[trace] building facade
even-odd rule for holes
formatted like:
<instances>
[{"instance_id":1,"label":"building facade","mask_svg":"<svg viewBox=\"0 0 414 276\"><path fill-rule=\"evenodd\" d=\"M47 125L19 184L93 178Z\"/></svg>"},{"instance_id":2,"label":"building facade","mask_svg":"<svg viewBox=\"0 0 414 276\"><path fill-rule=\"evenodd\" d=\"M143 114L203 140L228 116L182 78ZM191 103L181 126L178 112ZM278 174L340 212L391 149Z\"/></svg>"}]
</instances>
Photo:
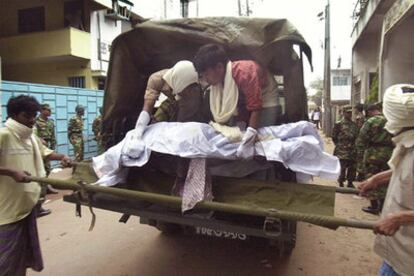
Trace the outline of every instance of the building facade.
<instances>
[{"instance_id":1,"label":"building facade","mask_svg":"<svg viewBox=\"0 0 414 276\"><path fill-rule=\"evenodd\" d=\"M158 20L172 19L189 17L226 16L248 16L252 14L255 6L259 0L180 0L135 0L134 2L139 8L139 14L147 18ZM211 8L216 7L218 8Z\"/></svg>"},{"instance_id":2,"label":"building facade","mask_svg":"<svg viewBox=\"0 0 414 276\"><path fill-rule=\"evenodd\" d=\"M414 76L411 69L414 65L414 37L412 33L414 29L414 0L358 0L355 8L354 15L355 21L352 36L352 41L353 45L352 52L352 103L355 104L360 102L364 103L377 101L381 101L385 91L389 86L399 83L414 83Z\"/></svg>"},{"instance_id":3,"label":"building facade","mask_svg":"<svg viewBox=\"0 0 414 276\"><path fill-rule=\"evenodd\" d=\"M19 81L94 89L103 89L105 80L111 42L118 35L130 29L135 22L139 21L140 17L131 11L133 3L126 0L73 0L69 1L61 0L50 1L46 0L0 0L0 55L2 59L2 76L4 80Z\"/></svg>"},{"instance_id":4,"label":"building facade","mask_svg":"<svg viewBox=\"0 0 414 276\"><path fill-rule=\"evenodd\" d=\"M331 69L331 103L334 105L340 105L349 104L351 99L351 69L341 69Z\"/></svg>"}]
</instances>

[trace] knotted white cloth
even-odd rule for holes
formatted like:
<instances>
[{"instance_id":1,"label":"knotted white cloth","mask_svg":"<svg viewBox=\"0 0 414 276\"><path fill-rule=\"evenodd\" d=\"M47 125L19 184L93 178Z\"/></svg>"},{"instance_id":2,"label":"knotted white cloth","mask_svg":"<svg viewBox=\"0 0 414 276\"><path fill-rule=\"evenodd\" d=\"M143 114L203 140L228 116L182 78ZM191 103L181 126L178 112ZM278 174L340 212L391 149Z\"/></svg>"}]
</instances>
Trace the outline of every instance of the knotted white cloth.
<instances>
[{"instance_id":1,"label":"knotted white cloth","mask_svg":"<svg viewBox=\"0 0 414 276\"><path fill-rule=\"evenodd\" d=\"M33 132L33 129L26 126L18 122L11 118L10 118L5 122L5 126L9 129L9 131L24 143L32 146L34 154L35 165L36 171L36 176L41 177L46 176L42 155L41 156L39 145Z\"/></svg>"},{"instance_id":2,"label":"knotted white cloth","mask_svg":"<svg viewBox=\"0 0 414 276\"><path fill-rule=\"evenodd\" d=\"M148 162L152 151L188 158L215 158L229 160L234 160L238 159L236 155L240 143L231 141L223 135L217 132L208 124L190 122L186 123L171 123L163 122L148 126L142 138L145 147L138 158L130 158L129 154L123 151L125 144L131 143L135 130L129 131L124 139L101 155L93 158L93 164L95 171L100 179L97 184L105 186L111 186L125 181L127 167L142 166ZM283 163L286 167L292 170L304 181L312 176L318 176L329 179L337 179L340 171L340 167L338 158L323 152L323 142L312 123L304 121L299 122L262 128L258 130L258 136L263 138L255 144L255 155L264 157L269 161L275 161Z\"/></svg>"},{"instance_id":3,"label":"knotted white cloth","mask_svg":"<svg viewBox=\"0 0 414 276\"><path fill-rule=\"evenodd\" d=\"M232 73L232 63L229 61L226 66L226 71L224 81L224 85L220 83L216 85L212 85L210 89L210 109L212 113L215 122L223 124L227 123L231 118L232 116L237 115L237 106L239 94L238 88L233 78Z\"/></svg>"},{"instance_id":4,"label":"knotted white cloth","mask_svg":"<svg viewBox=\"0 0 414 276\"><path fill-rule=\"evenodd\" d=\"M178 62L163 75L163 78L166 82L172 89L174 95L177 100L179 99L179 95L185 88L194 83L198 83L198 74L195 69L192 62L187 60L183 60Z\"/></svg>"},{"instance_id":5,"label":"knotted white cloth","mask_svg":"<svg viewBox=\"0 0 414 276\"><path fill-rule=\"evenodd\" d=\"M387 120L387 122L385 126L386 130L393 134L399 133L403 128L408 127L414 127L414 93L408 90L414 91L414 85L408 84L398 84L392 86L387 89L384 95L383 104L383 113Z\"/></svg>"}]
</instances>

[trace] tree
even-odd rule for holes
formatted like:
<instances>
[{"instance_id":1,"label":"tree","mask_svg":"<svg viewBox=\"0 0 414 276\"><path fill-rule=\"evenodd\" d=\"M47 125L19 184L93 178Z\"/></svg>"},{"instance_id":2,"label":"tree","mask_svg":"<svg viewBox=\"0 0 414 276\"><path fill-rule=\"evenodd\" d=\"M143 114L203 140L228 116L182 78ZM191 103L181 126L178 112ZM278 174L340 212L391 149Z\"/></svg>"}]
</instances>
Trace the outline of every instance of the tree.
<instances>
[{"instance_id":1,"label":"tree","mask_svg":"<svg viewBox=\"0 0 414 276\"><path fill-rule=\"evenodd\" d=\"M374 76L370 85L370 89L368 97L368 103L370 104L378 102L379 98L379 86L378 71Z\"/></svg>"},{"instance_id":2,"label":"tree","mask_svg":"<svg viewBox=\"0 0 414 276\"><path fill-rule=\"evenodd\" d=\"M313 101L317 106L321 106L322 105L323 91L323 81L321 78L317 78L310 83L310 88L314 89L316 92L315 94L311 95L309 95L309 99Z\"/></svg>"}]
</instances>

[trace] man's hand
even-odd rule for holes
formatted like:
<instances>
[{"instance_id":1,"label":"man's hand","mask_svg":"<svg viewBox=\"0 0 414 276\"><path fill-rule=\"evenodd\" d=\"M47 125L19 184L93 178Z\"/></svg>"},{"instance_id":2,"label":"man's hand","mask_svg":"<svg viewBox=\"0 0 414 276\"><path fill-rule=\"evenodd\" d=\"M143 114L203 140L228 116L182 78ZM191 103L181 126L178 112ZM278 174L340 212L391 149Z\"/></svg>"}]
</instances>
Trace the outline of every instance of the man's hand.
<instances>
[{"instance_id":1,"label":"man's hand","mask_svg":"<svg viewBox=\"0 0 414 276\"><path fill-rule=\"evenodd\" d=\"M370 178L364 181L360 184L359 184L357 188L360 190L359 195L364 197L368 195L366 194L371 190L378 188L378 184L373 177L370 177Z\"/></svg>"},{"instance_id":2,"label":"man's hand","mask_svg":"<svg viewBox=\"0 0 414 276\"><path fill-rule=\"evenodd\" d=\"M254 157L255 143L257 132L254 128L248 127L237 150L236 155L238 158L247 159L245 160L251 159Z\"/></svg>"},{"instance_id":3,"label":"man's hand","mask_svg":"<svg viewBox=\"0 0 414 276\"><path fill-rule=\"evenodd\" d=\"M126 155L133 159L137 159L144 153L145 149L146 146L144 141L141 139L135 136L131 136L129 139L129 140L124 146L122 149L122 154Z\"/></svg>"},{"instance_id":4,"label":"man's hand","mask_svg":"<svg viewBox=\"0 0 414 276\"><path fill-rule=\"evenodd\" d=\"M136 123L135 129L137 138L140 139L142 136L145 130L151 119L149 113L146 111L142 111L139 116Z\"/></svg>"},{"instance_id":5,"label":"man's hand","mask_svg":"<svg viewBox=\"0 0 414 276\"><path fill-rule=\"evenodd\" d=\"M17 182L31 182L28 179L29 175L30 177L31 175L29 172L25 171L20 171L16 170L11 173L10 176L11 177Z\"/></svg>"},{"instance_id":6,"label":"man's hand","mask_svg":"<svg viewBox=\"0 0 414 276\"><path fill-rule=\"evenodd\" d=\"M61 161L61 165L64 167L70 167L72 166L72 162L71 158L65 155L64 155L60 161Z\"/></svg>"},{"instance_id":7,"label":"man's hand","mask_svg":"<svg viewBox=\"0 0 414 276\"><path fill-rule=\"evenodd\" d=\"M360 191L360 195L363 196L368 196L368 192L381 186L388 185L392 175L392 171L391 170L387 170L387 171L380 172L366 180L359 185L358 184L358 188Z\"/></svg>"},{"instance_id":8,"label":"man's hand","mask_svg":"<svg viewBox=\"0 0 414 276\"><path fill-rule=\"evenodd\" d=\"M381 219L377 222L375 223L373 233L383 235L390 236L394 235L401 225L400 219L399 219L398 215L394 214L391 214L385 218Z\"/></svg>"}]
</instances>

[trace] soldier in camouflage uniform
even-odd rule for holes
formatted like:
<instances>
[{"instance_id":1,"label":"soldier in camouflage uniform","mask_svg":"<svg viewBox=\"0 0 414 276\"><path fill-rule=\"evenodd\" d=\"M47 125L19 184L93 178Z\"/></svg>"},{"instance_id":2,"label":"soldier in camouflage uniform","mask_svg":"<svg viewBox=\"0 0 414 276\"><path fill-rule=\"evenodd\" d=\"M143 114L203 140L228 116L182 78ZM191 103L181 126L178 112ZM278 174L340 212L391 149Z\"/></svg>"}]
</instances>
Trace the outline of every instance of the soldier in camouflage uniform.
<instances>
[{"instance_id":1,"label":"soldier in camouflage uniform","mask_svg":"<svg viewBox=\"0 0 414 276\"><path fill-rule=\"evenodd\" d=\"M51 109L49 104L42 104L40 114L36 119L35 126L34 130L36 135L40 138L43 144L50 149L55 150L56 148L55 128L53 120L49 118L51 115ZM44 209L41 205L45 202L46 194L57 194L58 192L49 185L47 186L42 186L41 193L37 206L38 210L38 216L43 216L47 215L51 213L51 209ZM51 171L51 163L48 159L44 159L44 166L47 177Z\"/></svg>"},{"instance_id":2,"label":"soldier in camouflage uniform","mask_svg":"<svg viewBox=\"0 0 414 276\"><path fill-rule=\"evenodd\" d=\"M152 118L152 122L154 123L159 122L174 122L177 120L178 108L178 104L176 100L172 98L167 98L166 100L162 102L155 113Z\"/></svg>"},{"instance_id":3,"label":"soldier in camouflage uniform","mask_svg":"<svg viewBox=\"0 0 414 276\"><path fill-rule=\"evenodd\" d=\"M83 123L84 107L80 105L77 105L75 111L76 109L76 115L70 119L68 127L68 137L74 149L75 155L75 160L79 162L83 160L84 150L83 127Z\"/></svg>"},{"instance_id":4,"label":"soldier in camouflage uniform","mask_svg":"<svg viewBox=\"0 0 414 276\"><path fill-rule=\"evenodd\" d=\"M343 188L343 183L346 179L348 182L348 187L354 187L353 182L355 178L355 166L356 156L355 141L358 135L358 128L356 124L352 121L352 106L345 106L342 111L343 115L343 118L335 124L332 133L332 139L335 145L334 154L336 156L339 158L341 166L341 173L338 180L339 186Z\"/></svg>"},{"instance_id":5,"label":"soldier in camouflage uniform","mask_svg":"<svg viewBox=\"0 0 414 276\"><path fill-rule=\"evenodd\" d=\"M355 113L355 122L357 125L359 130L361 129L366 120L366 118L364 114L364 104L360 103L359 103L354 107ZM362 162L362 156L358 155L357 156L357 161L356 159L357 164L356 169L357 175L356 180L358 181L362 181L364 180L364 176Z\"/></svg>"},{"instance_id":6,"label":"soldier in camouflage uniform","mask_svg":"<svg viewBox=\"0 0 414 276\"><path fill-rule=\"evenodd\" d=\"M359 104L355 105L355 122L357 125L360 130L365 122L365 116L363 112L364 110L364 104L358 103Z\"/></svg>"},{"instance_id":7,"label":"soldier in camouflage uniform","mask_svg":"<svg viewBox=\"0 0 414 276\"><path fill-rule=\"evenodd\" d=\"M370 104L367 109L367 114L369 118L364 124L360 131L358 138L356 142L358 157L362 162L364 176L364 180L378 173L389 169L387 163L391 156L393 149L392 136L384 128L386 121L385 117L381 113L379 106L376 104ZM371 193L370 200L371 198L371 207L363 207L363 211L371 213L377 214L381 211L386 192L386 189L379 189Z\"/></svg>"},{"instance_id":8,"label":"soldier in camouflage uniform","mask_svg":"<svg viewBox=\"0 0 414 276\"><path fill-rule=\"evenodd\" d=\"M35 127L35 131L36 135L40 138L43 144L50 149L55 150L56 148L55 128L53 119L49 119L51 114L51 110L49 104L41 104L41 111L40 115L36 118ZM46 175L50 175L51 167L50 161L44 160Z\"/></svg>"},{"instance_id":9,"label":"soldier in camouflage uniform","mask_svg":"<svg viewBox=\"0 0 414 276\"><path fill-rule=\"evenodd\" d=\"M100 115L95 118L92 125L92 130L94 134L94 139L97 143L98 149L98 154L99 154L103 153L104 149L103 147L102 132L102 107L99 109Z\"/></svg>"}]
</instances>

